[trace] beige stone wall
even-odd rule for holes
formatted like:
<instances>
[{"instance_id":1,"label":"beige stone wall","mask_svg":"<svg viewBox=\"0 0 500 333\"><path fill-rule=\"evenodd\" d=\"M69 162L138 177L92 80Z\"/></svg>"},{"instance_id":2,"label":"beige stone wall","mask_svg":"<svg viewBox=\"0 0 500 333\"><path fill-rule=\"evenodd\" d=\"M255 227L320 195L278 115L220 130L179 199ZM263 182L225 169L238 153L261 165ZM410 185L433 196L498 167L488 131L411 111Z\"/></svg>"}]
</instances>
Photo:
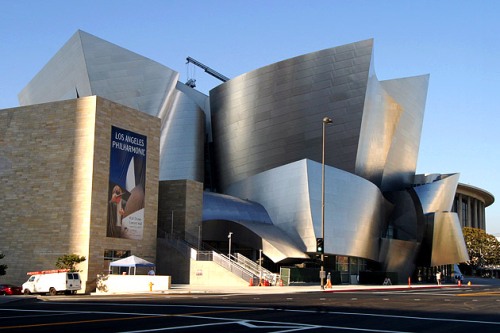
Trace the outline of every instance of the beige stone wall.
<instances>
[{"instance_id":1,"label":"beige stone wall","mask_svg":"<svg viewBox=\"0 0 500 333\"><path fill-rule=\"evenodd\" d=\"M83 270L82 275L87 291L92 288L98 273L102 272L104 264L103 257L105 249L123 249L150 261L155 261L156 251L156 241L160 119L97 97L93 96L79 99L0 110L0 229L0 249L6 256L0 263L8 265L7 275L0 277L0 281L21 284L26 280L26 272L33 270L53 269L57 258L62 255L72 253L86 256L87 260L78 267ZM144 238L140 241L106 237L109 163L111 135L111 125L147 136L147 159Z\"/></svg>"},{"instance_id":2,"label":"beige stone wall","mask_svg":"<svg viewBox=\"0 0 500 333\"><path fill-rule=\"evenodd\" d=\"M195 246L197 246L202 224L203 196L203 183L198 182L191 180L170 180L159 182L159 192L158 215L159 233L158 237L163 238L168 234L173 233L174 237L183 239Z\"/></svg>"}]
</instances>

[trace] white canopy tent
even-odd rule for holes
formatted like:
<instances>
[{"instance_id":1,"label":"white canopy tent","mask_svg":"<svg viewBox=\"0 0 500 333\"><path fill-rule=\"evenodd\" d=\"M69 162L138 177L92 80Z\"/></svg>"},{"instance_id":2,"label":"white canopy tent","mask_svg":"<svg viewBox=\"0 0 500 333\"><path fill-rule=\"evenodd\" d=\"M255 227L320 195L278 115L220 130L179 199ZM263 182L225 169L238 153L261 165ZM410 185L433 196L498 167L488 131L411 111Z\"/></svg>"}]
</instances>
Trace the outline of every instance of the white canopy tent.
<instances>
[{"instance_id":1,"label":"white canopy tent","mask_svg":"<svg viewBox=\"0 0 500 333\"><path fill-rule=\"evenodd\" d=\"M128 274L131 275L131 271L133 271L133 275L136 275L137 269L139 267L154 268L155 264L138 257L134 255L131 255L131 256L111 262L110 265L110 270L111 272L113 267L123 267L128 268Z\"/></svg>"}]
</instances>

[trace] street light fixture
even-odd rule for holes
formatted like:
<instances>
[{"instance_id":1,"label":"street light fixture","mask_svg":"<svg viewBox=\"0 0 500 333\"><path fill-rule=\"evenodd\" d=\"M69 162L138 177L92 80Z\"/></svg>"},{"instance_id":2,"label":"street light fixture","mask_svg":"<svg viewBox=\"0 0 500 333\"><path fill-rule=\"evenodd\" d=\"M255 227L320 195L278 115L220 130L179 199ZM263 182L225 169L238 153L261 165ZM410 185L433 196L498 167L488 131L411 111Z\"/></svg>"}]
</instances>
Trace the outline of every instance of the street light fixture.
<instances>
[{"instance_id":1,"label":"street light fixture","mask_svg":"<svg viewBox=\"0 0 500 333\"><path fill-rule=\"evenodd\" d=\"M324 117L322 123L322 201L321 206L322 204L322 212L321 219L322 226L321 237L323 240L323 247L324 245L324 239L325 231L324 233L325 225L325 168L325 132L326 125L332 123L332 119L328 117ZM324 281L325 277L324 264L324 248L321 254L321 268L320 273L321 285L321 289L324 289Z\"/></svg>"},{"instance_id":2,"label":"street light fixture","mask_svg":"<svg viewBox=\"0 0 500 333\"><path fill-rule=\"evenodd\" d=\"M228 255L230 261L231 259L231 244L232 234L234 233L230 232L229 232L228 236L229 242L229 251Z\"/></svg>"}]
</instances>

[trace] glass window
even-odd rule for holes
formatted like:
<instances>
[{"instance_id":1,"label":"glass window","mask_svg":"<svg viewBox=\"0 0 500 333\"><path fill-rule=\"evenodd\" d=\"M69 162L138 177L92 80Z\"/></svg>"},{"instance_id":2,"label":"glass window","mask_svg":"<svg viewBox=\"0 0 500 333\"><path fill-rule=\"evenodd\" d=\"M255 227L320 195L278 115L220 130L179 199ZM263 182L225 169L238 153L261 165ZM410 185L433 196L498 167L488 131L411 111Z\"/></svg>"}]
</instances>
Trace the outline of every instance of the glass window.
<instances>
[{"instance_id":1,"label":"glass window","mask_svg":"<svg viewBox=\"0 0 500 333\"><path fill-rule=\"evenodd\" d=\"M337 256L337 270L341 272L348 272L349 267L348 260L349 258L345 256Z\"/></svg>"},{"instance_id":2,"label":"glass window","mask_svg":"<svg viewBox=\"0 0 500 333\"><path fill-rule=\"evenodd\" d=\"M108 249L104 250L104 257L102 269L103 272L107 272L109 273L111 271L109 266L111 262L120 259L127 257L131 255L131 251L129 250L123 250Z\"/></svg>"},{"instance_id":3,"label":"glass window","mask_svg":"<svg viewBox=\"0 0 500 333\"><path fill-rule=\"evenodd\" d=\"M130 256L131 252L130 250L115 250L108 249L104 250L104 259L106 260L110 260L112 261Z\"/></svg>"}]
</instances>

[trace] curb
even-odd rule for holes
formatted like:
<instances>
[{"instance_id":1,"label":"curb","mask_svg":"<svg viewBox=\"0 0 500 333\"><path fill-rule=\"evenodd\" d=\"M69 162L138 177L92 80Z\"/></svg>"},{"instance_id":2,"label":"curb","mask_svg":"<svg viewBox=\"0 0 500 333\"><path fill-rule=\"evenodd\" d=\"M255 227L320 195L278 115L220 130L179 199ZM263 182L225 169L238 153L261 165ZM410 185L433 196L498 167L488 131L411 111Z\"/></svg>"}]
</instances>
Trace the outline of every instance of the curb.
<instances>
[{"instance_id":1,"label":"curb","mask_svg":"<svg viewBox=\"0 0 500 333\"><path fill-rule=\"evenodd\" d=\"M333 293L342 292L365 291L373 292L374 291L399 291L418 290L427 289L460 288L468 288L477 287L477 285L464 285L460 286L453 284L448 285L432 286L429 285L423 286L404 286L396 287L398 286L392 287L383 287L363 288L340 289L324 290L322 292Z\"/></svg>"},{"instance_id":2,"label":"curb","mask_svg":"<svg viewBox=\"0 0 500 333\"><path fill-rule=\"evenodd\" d=\"M28 297L24 296L16 297L18 296L7 296L3 297L4 296L0 297L0 305L3 304L11 304L15 303L16 305L20 303L33 303L38 301L38 299L37 297L29 296Z\"/></svg>"}]
</instances>

